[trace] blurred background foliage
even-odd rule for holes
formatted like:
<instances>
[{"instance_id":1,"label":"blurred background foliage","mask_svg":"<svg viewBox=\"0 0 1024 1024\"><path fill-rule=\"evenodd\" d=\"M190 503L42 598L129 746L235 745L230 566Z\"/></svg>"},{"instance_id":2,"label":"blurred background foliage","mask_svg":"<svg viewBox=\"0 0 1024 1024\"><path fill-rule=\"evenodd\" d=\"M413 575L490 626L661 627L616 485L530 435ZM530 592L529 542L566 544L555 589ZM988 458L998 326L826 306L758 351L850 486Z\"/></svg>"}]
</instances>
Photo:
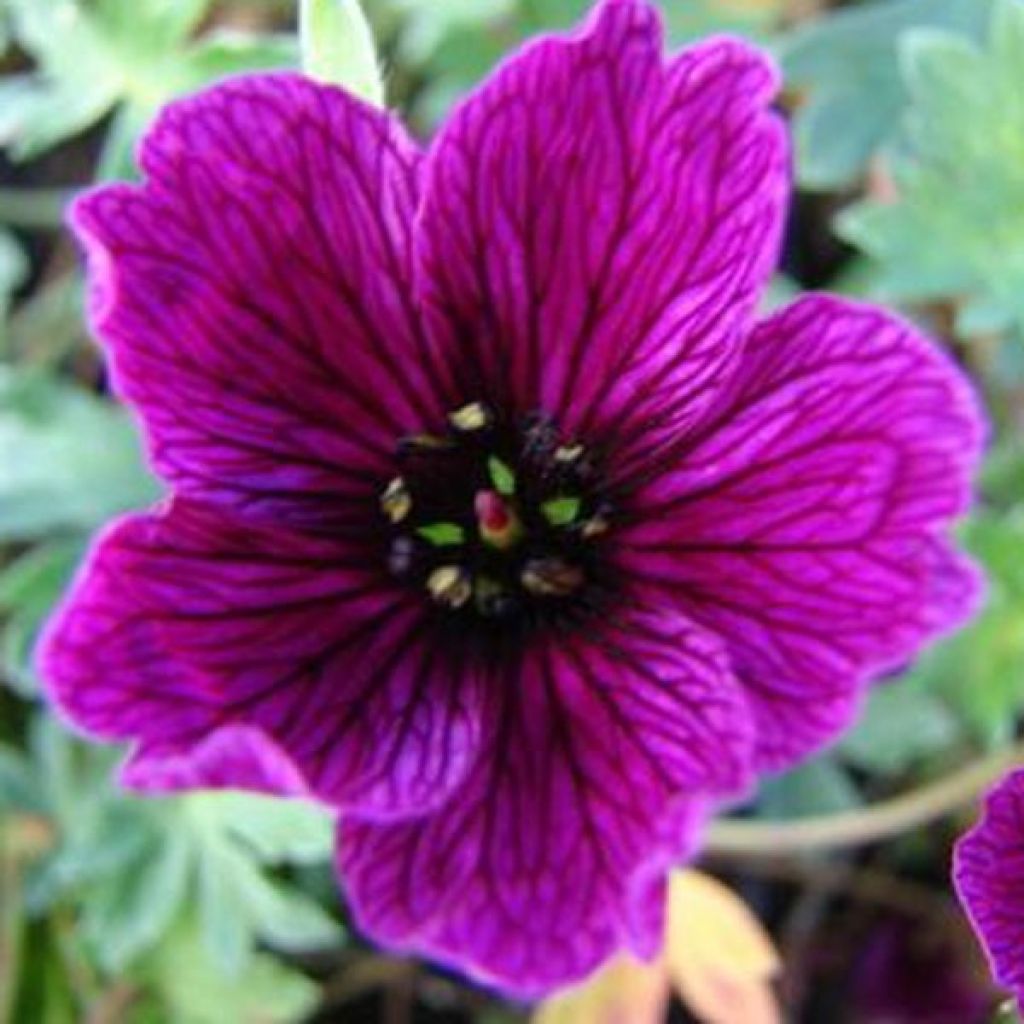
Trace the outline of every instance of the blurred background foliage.
<instances>
[{"instance_id":1,"label":"blurred background foliage","mask_svg":"<svg viewBox=\"0 0 1024 1024\"><path fill-rule=\"evenodd\" d=\"M977 622L875 693L860 724L835 751L765 786L709 844L705 863L751 906L701 876L684 875L690 910L675 914L664 959L649 968L621 964L585 992L536 1011L542 1024L652 1024L665 1019L748 1024L776 1021L961 1024L987 1021L997 1001L947 888L950 841L970 818L978 788L1000 762L1012 758L1024 702L1024 8L1023 0L661 0L674 46L713 30L743 33L773 50L785 73L782 107L793 123L797 193L781 272L769 303L817 286L897 303L941 340L972 373L990 409L993 428L978 508L964 528L964 540L990 574L989 604ZM73 739L41 704L30 655L39 626L62 593L91 533L116 513L153 502L161 488L147 473L132 420L109 398L100 360L83 327L81 267L61 218L72 195L96 181L135 176L133 153L141 131L165 101L239 70L297 66L299 51L292 0L0 0L0 755L0 1024L331 1021L507 1023L530 1015L428 968L380 957L349 933L330 873L331 824L313 808L233 793L142 800L116 787L117 754ZM385 72L388 101L426 138L456 101L524 37L578 20L588 0L366 0ZM823 828L824 841L768 847L757 836L805 819ZM878 802L903 812L885 828L875 827Z\"/></svg>"}]
</instances>

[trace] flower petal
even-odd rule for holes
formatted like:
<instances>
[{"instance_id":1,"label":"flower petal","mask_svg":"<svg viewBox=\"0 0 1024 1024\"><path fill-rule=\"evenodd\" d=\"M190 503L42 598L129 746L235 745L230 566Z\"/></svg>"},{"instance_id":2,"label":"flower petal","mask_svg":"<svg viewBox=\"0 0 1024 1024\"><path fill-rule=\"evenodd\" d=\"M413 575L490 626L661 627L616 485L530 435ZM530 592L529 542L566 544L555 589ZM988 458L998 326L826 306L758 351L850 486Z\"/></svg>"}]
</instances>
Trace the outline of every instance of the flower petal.
<instances>
[{"instance_id":1,"label":"flower petal","mask_svg":"<svg viewBox=\"0 0 1024 1024\"><path fill-rule=\"evenodd\" d=\"M230 725L218 727L181 754L156 754L144 748L135 750L122 767L120 778L122 785L142 792L163 793L190 789L225 788L250 790L288 796L309 796L309 786L292 760L262 728L249 725Z\"/></svg>"},{"instance_id":2,"label":"flower petal","mask_svg":"<svg viewBox=\"0 0 1024 1024\"><path fill-rule=\"evenodd\" d=\"M335 540L318 540L282 529L226 522L211 508L179 500L162 514L124 519L103 536L42 642L41 666L54 700L77 726L103 738L133 740L139 747L125 777L144 788L218 784L295 790L297 774L320 799L376 818L419 811L441 802L472 766L480 740L481 716L473 672L423 637L427 626L422 603L363 567L364 554Z\"/></svg>"},{"instance_id":3,"label":"flower petal","mask_svg":"<svg viewBox=\"0 0 1024 1024\"><path fill-rule=\"evenodd\" d=\"M787 185L785 140L779 121L766 107L777 86L776 72L761 54L736 40L716 39L686 51L667 65L662 61L659 16L646 1L604 2L580 35L542 40L508 63L453 116L428 157L422 226L426 297L434 333L457 353L465 392L519 412L542 410L558 419L563 429L616 452L623 473L654 444L692 427L714 402L740 354L741 336L776 255Z\"/></svg>"},{"instance_id":4,"label":"flower petal","mask_svg":"<svg viewBox=\"0 0 1024 1024\"><path fill-rule=\"evenodd\" d=\"M959 896L985 949L997 981L1012 992L1024 1009L1024 769L1009 774L988 795L983 816L977 825L958 842L954 858L954 881Z\"/></svg>"},{"instance_id":5,"label":"flower petal","mask_svg":"<svg viewBox=\"0 0 1024 1024\"><path fill-rule=\"evenodd\" d=\"M736 793L747 784L751 737L749 716L718 642L679 617L636 610L611 616L591 635L549 636L523 653L521 665L494 682L501 701L487 755L449 802L430 815L409 822L379 825L348 817L341 827L339 865L358 924L372 937L390 947L427 954L519 996L536 996L582 977L624 945L651 956L661 937L662 882L666 865L689 851L708 796Z\"/></svg>"},{"instance_id":6,"label":"flower petal","mask_svg":"<svg viewBox=\"0 0 1024 1024\"><path fill-rule=\"evenodd\" d=\"M760 767L784 767L829 739L852 718L865 680L905 663L929 637L959 625L976 606L980 587L975 569L950 548L941 531L970 501L970 477L979 457L983 423L961 371L913 329L879 310L828 297L809 297L766 321L755 332L730 404L681 457L678 466L650 484L633 508L639 526L626 531L621 555L623 570L665 587L687 615L724 638L760 724Z\"/></svg>"},{"instance_id":7,"label":"flower petal","mask_svg":"<svg viewBox=\"0 0 1024 1024\"><path fill-rule=\"evenodd\" d=\"M115 186L99 189L77 202L71 220L88 253L91 272L90 308L94 329L109 347L116 389L142 412L156 469L185 494L229 503L249 511L320 521L344 517L350 505L388 477L388 461L397 437L437 421L448 404L437 396L445 385L426 347L412 299L411 230L419 195L420 156L396 121L337 90L290 74L238 78L167 107L142 145L141 161L148 180L144 187Z\"/></svg>"}]
</instances>

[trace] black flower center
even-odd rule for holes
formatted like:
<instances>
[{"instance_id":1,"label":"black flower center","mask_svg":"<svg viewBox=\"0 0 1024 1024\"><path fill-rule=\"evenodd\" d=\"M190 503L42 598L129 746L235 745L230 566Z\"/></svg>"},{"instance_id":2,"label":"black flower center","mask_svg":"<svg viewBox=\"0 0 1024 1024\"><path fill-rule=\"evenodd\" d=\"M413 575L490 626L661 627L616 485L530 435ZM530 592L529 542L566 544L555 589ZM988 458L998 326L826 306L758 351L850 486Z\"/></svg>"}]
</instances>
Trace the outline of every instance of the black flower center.
<instances>
[{"instance_id":1,"label":"black flower center","mask_svg":"<svg viewBox=\"0 0 1024 1024\"><path fill-rule=\"evenodd\" d=\"M398 442L399 475L389 482L379 498L391 531L388 559L390 573L419 590L438 608L456 619L474 618L491 623L514 621L528 623L579 618L594 605L608 581L601 557L602 542L614 524L614 508L602 488L596 456L577 440L563 437L553 420L539 413L514 421L506 421L480 402L451 412L445 433L407 437Z\"/></svg>"}]
</instances>

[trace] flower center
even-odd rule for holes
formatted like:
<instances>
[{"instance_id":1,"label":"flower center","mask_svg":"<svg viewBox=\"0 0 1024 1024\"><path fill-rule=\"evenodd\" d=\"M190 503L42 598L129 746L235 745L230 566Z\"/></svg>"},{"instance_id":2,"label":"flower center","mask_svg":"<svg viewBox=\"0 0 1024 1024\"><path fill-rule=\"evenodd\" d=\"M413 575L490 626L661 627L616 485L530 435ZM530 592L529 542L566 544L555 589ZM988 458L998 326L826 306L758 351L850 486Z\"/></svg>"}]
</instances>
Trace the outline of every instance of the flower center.
<instances>
[{"instance_id":1,"label":"flower center","mask_svg":"<svg viewBox=\"0 0 1024 1024\"><path fill-rule=\"evenodd\" d=\"M392 531L388 559L390 573L422 591L434 605L452 614L494 620L579 615L602 587L601 540L612 526L613 509L601 487L595 457L583 444L563 437L551 419L539 413L508 423L482 403L472 403L449 414L446 432L402 438L397 447L400 472L382 492L379 503Z\"/></svg>"}]
</instances>

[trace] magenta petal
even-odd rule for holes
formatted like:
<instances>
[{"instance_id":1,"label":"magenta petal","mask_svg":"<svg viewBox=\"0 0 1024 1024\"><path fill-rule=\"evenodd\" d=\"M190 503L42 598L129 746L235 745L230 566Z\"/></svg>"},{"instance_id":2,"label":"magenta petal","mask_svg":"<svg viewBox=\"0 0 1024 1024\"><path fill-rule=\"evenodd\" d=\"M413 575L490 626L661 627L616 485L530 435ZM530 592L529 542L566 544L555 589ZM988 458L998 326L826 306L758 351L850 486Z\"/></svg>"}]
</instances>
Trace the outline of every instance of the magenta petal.
<instances>
[{"instance_id":1,"label":"magenta petal","mask_svg":"<svg viewBox=\"0 0 1024 1024\"><path fill-rule=\"evenodd\" d=\"M954 880L959 895L984 946L996 978L1000 984L1013 992L1024 1010L1024 770L1018 770L1006 777L988 796L982 820L959 841L955 851Z\"/></svg>"},{"instance_id":2,"label":"magenta petal","mask_svg":"<svg viewBox=\"0 0 1024 1024\"><path fill-rule=\"evenodd\" d=\"M761 767L785 766L833 737L853 716L865 681L910 659L926 640L961 623L978 605L978 575L969 562L954 553L942 533L967 506L984 430L964 374L910 327L877 309L827 297L808 297L763 323L754 333L729 405L669 471L649 485L635 505L637 522L623 539L623 570L660 584L690 617L724 638L757 717Z\"/></svg>"},{"instance_id":3,"label":"magenta petal","mask_svg":"<svg viewBox=\"0 0 1024 1024\"><path fill-rule=\"evenodd\" d=\"M419 602L381 582L376 568L363 568L364 554L334 540L318 540L282 529L226 523L211 509L179 501L162 514L124 519L101 540L42 642L41 665L53 698L75 726L101 737L134 741L138 749L125 777L144 788L221 784L296 791L300 777L314 796L375 818L420 811L442 802L473 765L480 742L480 696L471 671L424 638L424 612Z\"/></svg>"},{"instance_id":4,"label":"magenta petal","mask_svg":"<svg viewBox=\"0 0 1024 1024\"><path fill-rule=\"evenodd\" d=\"M290 796L305 796L309 794L308 784L290 757L260 728L248 725L229 725L217 728L184 752L161 755L142 749L136 750L121 768L120 780L123 785L141 792L160 793L191 789L241 789Z\"/></svg>"},{"instance_id":5,"label":"magenta petal","mask_svg":"<svg viewBox=\"0 0 1024 1024\"><path fill-rule=\"evenodd\" d=\"M110 350L116 387L142 414L156 469L182 493L288 518L342 520L387 471L396 437L423 428L443 414L441 371L427 350L412 299L411 232L419 194L419 154L396 120L333 89L290 74L238 78L166 108L142 145L141 161L148 180L144 187L112 186L95 191L76 203L71 222L89 252L92 325Z\"/></svg>"},{"instance_id":6,"label":"magenta petal","mask_svg":"<svg viewBox=\"0 0 1024 1024\"><path fill-rule=\"evenodd\" d=\"M583 977L621 946L651 954L661 937L661 885L666 865L688 853L703 815L702 796L739 792L747 785L752 738L746 707L718 642L678 616L635 611L614 614L595 638L552 636L524 652L518 670L509 669L495 683L497 731L479 765L447 804L421 819L381 826L350 816L341 825L339 865L358 924L372 937L390 947L427 954L520 996L536 996Z\"/></svg>"},{"instance_id":7,"label":"magenta petal","mask_svg":"<svg viewBox=\"0 0 1024 1024\"><path fill-rule=\"evenodd\" d=\"M780 124L767 106L777 87L777 73L762 54L736 40L714 39L664 63L659 15L646 2L605 2L582 32L568 38L546 38L511 60L453 116L428 157L422 227L428 305L436 334L458 354L466 388L520 413L541 409L556 418L564 430L614 451L621 473L631 472L654 448L694 426L714 403L740 355L742 334L775 258L787 186L785 138Z\"/></svg>"}]
</instances>

